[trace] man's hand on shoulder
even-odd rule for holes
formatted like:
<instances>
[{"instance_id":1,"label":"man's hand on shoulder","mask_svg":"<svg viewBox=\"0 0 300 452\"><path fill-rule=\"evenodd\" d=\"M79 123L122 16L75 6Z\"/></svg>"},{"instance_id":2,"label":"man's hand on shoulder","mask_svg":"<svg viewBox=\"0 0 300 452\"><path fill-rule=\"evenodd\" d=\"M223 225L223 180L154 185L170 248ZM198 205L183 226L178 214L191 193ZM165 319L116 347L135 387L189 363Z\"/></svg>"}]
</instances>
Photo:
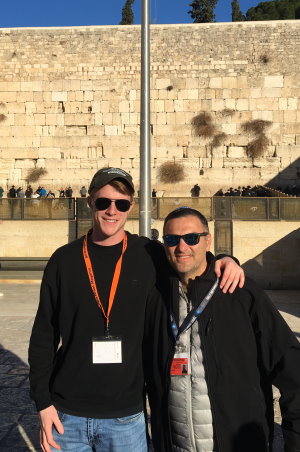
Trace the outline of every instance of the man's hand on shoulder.
<instances>
[{"instance_id":1,"label":"man's hand on shoulder","mask_svg":"<svg viewBox=\"0 0 300 452\"><path fill-rule=\"evenodd\" d=\"M58 416L57 409L52 405L39 412L40 422L40 442L43 452L51 452L50 446L56 449L60 450L60 446L54 441L52 431L53 425L60 434L64 434L64 429L62 424Z\"/></svg>"},{"instance_id":2,"label":"man's hand on shoulder","mask_svg":"<svg viewBox=\"0 0 300 452\"><path fill-rule=\"evenodd\" d=\"M223 293L233 293L237 286L241 288L243 287L245 280L245 276L244 271L231 257L227 256L220 259L216 260L215 265L215 272L217 277L221 278L220 285L221 290L222 288Z\"/></svg>"}]
</instances>

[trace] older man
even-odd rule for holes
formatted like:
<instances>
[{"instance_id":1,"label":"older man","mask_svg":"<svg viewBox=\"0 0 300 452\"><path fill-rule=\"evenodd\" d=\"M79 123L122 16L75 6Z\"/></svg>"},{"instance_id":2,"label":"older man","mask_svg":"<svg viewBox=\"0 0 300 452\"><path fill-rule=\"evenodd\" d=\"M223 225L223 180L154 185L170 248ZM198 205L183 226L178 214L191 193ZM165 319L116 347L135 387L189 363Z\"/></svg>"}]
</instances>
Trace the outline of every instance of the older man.
<instances>
[{"instance_id":1,"label":"older man","mask_svg":"<svg viewBox=\"0 0 300 452\"><path fill-rule=\"evenodd\" d=\"M155 289L156 273L153 258L162 265L161 245L154 241L125 232L124 227L133 205L134 186L130 175L119 168L104 168L95 174L90 184L88 202L93 218L93 228L87 235L58 249L49 260L42 282L40 302L31 337L29 352L31 394L39 412L41 424L41 444L44 452L49 452L52 448L78 452L98 451L105 452L145 452L147 448L144 415L144 382L142 362L142 350L145 313L149 306L153 306L159 297ZM228 264L231 270L228 280L238 282L241 274L237 265ZM225 291L229 283L223 283Z\"/></svg>"},{"instance_id":2,"label":"older man","mask_svg":"<svg viewBox=\"0 0 300 452\"><path fill-rule=\"evenodd\" d=\"M165 220L163 237L166 256L175 273L171 276L165 289L166 311L158 309L150 314L149 333L156 338L149 350L146 364L148 389L152 411L152 432L156 451L193 452L266 452L271 450L273 435L273 409L272 384L278 387L281 393L280 403L282 416L282 425L286 452L300 451L300 348L297 339L262 290L252 281L246 278L245 286L236 290L233 294L221 292L214 270L215 258L209 251L211 240L207 221L201 213L194 209L181 207L170 213Z\"/></svg>"}]
</instances>

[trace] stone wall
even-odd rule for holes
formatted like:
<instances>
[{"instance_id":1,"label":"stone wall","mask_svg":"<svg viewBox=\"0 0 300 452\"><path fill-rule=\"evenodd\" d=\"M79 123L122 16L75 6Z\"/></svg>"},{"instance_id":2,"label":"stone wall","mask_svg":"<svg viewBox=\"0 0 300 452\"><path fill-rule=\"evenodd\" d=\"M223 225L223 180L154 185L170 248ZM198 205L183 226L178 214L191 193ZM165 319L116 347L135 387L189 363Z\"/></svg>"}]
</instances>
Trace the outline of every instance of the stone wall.
<instances>
[{"instance_id":1,"label":"stone wall","mask_svg":"<svg viewBox=\"0 0 300 452\"><path fill-rule=\"evenodd\" d=\"M151 65L152 185L164 196L185 196L197 181L201 186L203 195L209 196L221 187L273 182L276 186L296 183L300 173L300 81L299 66L300 42L300 21L271 21L269 22L169 25L151 26ZM5 189L12 184L25 186L29 171L34 168L43 168L48 172L37 182L55 190L70 183L76 192L82 185L86 185L95 171L104 166L117 166L129 171L138 183L139 176L140 50L140 26L100 26L91 27L0 29L0 183ZM159 168L164 161L175 161L184 166L186 178L175 185L160 183L157 176ZM249 144L263 135L243 131L243 124L259 120L269 121L263 133L267 139L256 141L256 151L262 155L255 158L249 157ZM206 138L198 135L190 122L197 116L203 119L203 113L207 114Z\"/></svg>"}]
</instances>

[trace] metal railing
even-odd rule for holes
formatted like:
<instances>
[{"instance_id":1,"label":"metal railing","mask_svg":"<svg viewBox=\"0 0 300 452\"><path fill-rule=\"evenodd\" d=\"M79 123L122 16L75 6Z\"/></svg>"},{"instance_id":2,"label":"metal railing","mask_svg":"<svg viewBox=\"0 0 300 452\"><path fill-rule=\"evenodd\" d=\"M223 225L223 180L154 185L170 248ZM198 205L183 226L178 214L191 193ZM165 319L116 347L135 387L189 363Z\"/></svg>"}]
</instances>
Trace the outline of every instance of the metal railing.
<instances>
[{"instance_id":1,"label":"metal railing","mask_svg":"<svg viewBox=\"0 0 300 452\"><path fill-rule=\"evenodd\" d=\"M173 210L177 207L184 206L188 206L196 209L202 212L209 221L214 219L221 220L246 220L250 221L261 220L273 220L300 221L300 198L290 198L286 197L282 198L271 197L267 198L241 197L186 198L182 197L175 197L173 198L152 198L152 212L151 216L153 220L162 220ZM0 198L0 220L73 220L90 222L92 217L86 198L58 198L54 199L48 198L36 199ZM134 206L129 215L129 219L139 219L139 201L136 197Z\"/></svg>"},{"instance_id":2,"label":"metal railing","mask_svg":"<svg viewBox=\"0 0 300 452\"><path fill-rule=\"evenodd\" d=\"M0 219L4 220L70 220L75 219L75 198L58 198L54 199L50 198L32 198L28 199L26 198L22 199L14 198L0 198Z\"/></svg>"}]
</instances>

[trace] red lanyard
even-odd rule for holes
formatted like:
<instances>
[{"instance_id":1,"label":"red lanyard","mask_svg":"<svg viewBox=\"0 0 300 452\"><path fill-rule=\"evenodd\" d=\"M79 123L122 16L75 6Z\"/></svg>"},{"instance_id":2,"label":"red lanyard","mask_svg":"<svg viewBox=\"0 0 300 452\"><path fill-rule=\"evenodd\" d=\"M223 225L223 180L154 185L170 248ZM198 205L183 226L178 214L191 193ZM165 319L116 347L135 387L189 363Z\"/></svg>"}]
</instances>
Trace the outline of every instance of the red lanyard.
<instances>
[{"instance_id":1,"label":"red lanyard","mask_svg":"<svg viewBox=\"0 0 300 452\"><path fill-rule=\"evenodd\" d=\"M87 244L87 234L84 238L83 245L83 255L89 279L92 290L96 301L104 316L106 320L106 324L107 332L108 333L109 322L109 318L110 314L114 301L115 295L118 285L120 274L121 272L123 255L127 247L127 236L125 232L124 233L123 246L121 255L118 260L115 269L112 281L109 297L108 307L106 314L101 302L96 285L94 274L91 261L89 256Z\"/></svg>"}]
</instances>

